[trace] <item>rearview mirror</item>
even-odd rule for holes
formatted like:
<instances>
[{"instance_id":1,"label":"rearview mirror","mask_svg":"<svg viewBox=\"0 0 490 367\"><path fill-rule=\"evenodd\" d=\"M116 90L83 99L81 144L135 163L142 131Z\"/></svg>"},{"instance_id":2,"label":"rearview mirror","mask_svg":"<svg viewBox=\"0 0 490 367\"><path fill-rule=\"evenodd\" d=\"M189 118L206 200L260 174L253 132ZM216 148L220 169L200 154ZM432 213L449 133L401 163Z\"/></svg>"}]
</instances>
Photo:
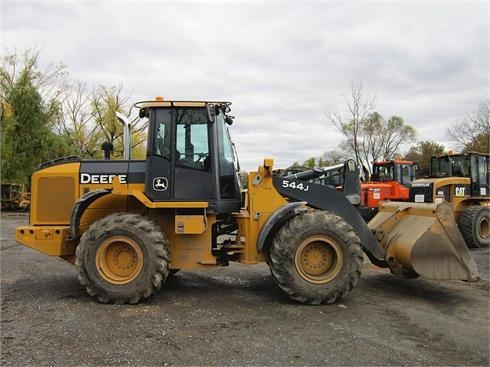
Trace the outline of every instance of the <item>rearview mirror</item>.
<instances>
[{"instance_id":1,"label":"rearview mirror","mask_svg":"<svg viewBox=\"0 0 490 367\"><path fill-rule=\"evenodd\" d=\"M206 104L207 116L209 124L210 123L214 123L215 118L216 114L216 106L213 104Z\"/></svg>"}]
</instances>

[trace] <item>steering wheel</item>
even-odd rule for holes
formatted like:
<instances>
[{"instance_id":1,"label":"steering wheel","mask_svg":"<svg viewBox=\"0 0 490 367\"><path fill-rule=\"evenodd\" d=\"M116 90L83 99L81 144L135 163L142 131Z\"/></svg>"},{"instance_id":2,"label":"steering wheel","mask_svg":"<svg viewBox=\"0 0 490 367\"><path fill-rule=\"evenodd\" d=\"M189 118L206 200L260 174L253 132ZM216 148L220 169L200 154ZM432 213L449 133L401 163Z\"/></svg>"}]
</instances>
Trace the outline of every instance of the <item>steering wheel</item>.
<instances>
[{"instance_id":1,"label":"steering wheel","mask_svg":"<svg viewBox=\"0 0 490 367\"><path fill-rule=\"evenodd\" d=\"M198 158L196 162L197 163L204 163L204 162L207 157L209 157L209 153L198 153L197 152Z\"/></svg>"}]
</instances>

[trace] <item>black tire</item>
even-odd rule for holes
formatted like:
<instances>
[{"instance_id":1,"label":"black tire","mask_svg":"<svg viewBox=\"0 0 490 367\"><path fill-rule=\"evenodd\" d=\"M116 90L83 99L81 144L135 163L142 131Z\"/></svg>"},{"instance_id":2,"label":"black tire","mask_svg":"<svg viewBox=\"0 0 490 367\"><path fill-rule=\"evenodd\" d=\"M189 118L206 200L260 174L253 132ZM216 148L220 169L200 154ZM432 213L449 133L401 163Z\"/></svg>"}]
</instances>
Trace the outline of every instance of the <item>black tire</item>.
<instances>
[{"instance_id":1,"label":"black tire","mask_svg":"<svg viewBox=\"0 0 490 367\"><path fill-rule=\"evenodd\" d=\"M152 222L141 215L126 213L116 213L95 221L82 236L76 251L76 264L79 280L89 294L103 303L113 303L121 304L128 303L135 304L148 297L161 288L169 273L169 243L162 231Z\"/></svg>"},{"instance_id":2,"label":"black tire","mask_svg":"<svg viewBox=\"0 0 490 367\"><path fill-rule=\"evenodd\" d=\"M348 293L356 284L361 274L363 255L360 245L360 241L353 228L340 217L328 212L318 211L307 211L297 215L284 224L277 232L271 244L269 265L273 276L280 288L284 290L291 298L302 303L314 305L322 303L333 303Z\"/></svg>"},{"instance_id":3,"label":"black tire","mask_svg":"<svg viewBox=\"0 0 490 367\"><path fill-rule=\"evenodd\" d=\"M489 213L490 209L488 207L477 205L472 205L464 210L459 219L459 229L466 243L469 248L475 248L488 247L490 240L490 226Z\"/></svg>"}]
</instances>

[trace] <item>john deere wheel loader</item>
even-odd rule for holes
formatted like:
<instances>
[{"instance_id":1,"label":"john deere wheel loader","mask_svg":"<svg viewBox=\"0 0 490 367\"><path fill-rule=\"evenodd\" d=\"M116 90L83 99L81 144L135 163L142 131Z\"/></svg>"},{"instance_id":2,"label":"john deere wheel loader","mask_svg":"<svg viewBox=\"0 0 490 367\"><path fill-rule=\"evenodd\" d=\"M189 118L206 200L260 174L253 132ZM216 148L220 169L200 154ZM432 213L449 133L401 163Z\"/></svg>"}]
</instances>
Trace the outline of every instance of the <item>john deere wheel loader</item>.
<instances>
[{"instance_id":1,"label":"john deere wheel loader","mask_svg":"<svg viewBox=\"0 0 490 367\"><path fill-rule=\"evenodd\" d=\"M149 119L146 161L120 160L81 161L77 158L65 158L44 164L32 177L32 200L29 226L16 228L16 241L52 256L58 256L75 264L80 281L90 295L102 302L135 303L150 296L162 286L172 270L212 268L236 261L246 264L268 262L274 280L292 299L308 304L333 303L353 289L359 279L364 251L375 265L391 268L395 274L405 277L423 276L432 279L454 279L471 280L476 278L476 266L456 228L448 205L393 204L382 213L384 219L370 229L353 206L360 201L357 169L353 161L346 162L344 182L357 182L357 186L344 184L344 192L291 178L272 177L273 160L267 157L257 171L249 173L248 191L241 192L236 157L228 131L230 102L182 102L157 100L137 103L141 116Z\"/></svg>"},{"instance_id":2,"label":"john deere wheel loader","mask_svg":"<svg viewBox=\"0 0 490 367\"><path fill-rule=\"evenodd\" d=\"M435 203L445 201L453 205L456 220L468 247L472 248L487 247L490 243L490 154L471 152L463 154L449 154L431 157L431 164L430 177L413 181L410 190L410 201L422 203Z\"/></svg>"}]
</instances>

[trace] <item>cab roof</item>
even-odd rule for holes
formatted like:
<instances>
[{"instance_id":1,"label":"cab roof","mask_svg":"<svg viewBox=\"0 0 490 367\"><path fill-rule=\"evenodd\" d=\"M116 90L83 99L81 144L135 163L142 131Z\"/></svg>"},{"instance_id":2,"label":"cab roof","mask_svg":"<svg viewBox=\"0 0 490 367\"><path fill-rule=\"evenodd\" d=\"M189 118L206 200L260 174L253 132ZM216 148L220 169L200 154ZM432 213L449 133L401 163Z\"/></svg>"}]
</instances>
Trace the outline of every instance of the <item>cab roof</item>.
<instances>
[{"instance_id":1,"label":"cab roof","mask_svg":"<svg viewBox=\"0 0 490 367\"><path fill-rule=\"evenodd\" d=\"M138 108L159 107L204 107L209 104L218 104L216 105L224 104L227 106L231 105L231 102L223 101L174 101L159 99L158 97L154 100L141 101L134 104L134 106Z\"/></svg>"}]
</instances>

